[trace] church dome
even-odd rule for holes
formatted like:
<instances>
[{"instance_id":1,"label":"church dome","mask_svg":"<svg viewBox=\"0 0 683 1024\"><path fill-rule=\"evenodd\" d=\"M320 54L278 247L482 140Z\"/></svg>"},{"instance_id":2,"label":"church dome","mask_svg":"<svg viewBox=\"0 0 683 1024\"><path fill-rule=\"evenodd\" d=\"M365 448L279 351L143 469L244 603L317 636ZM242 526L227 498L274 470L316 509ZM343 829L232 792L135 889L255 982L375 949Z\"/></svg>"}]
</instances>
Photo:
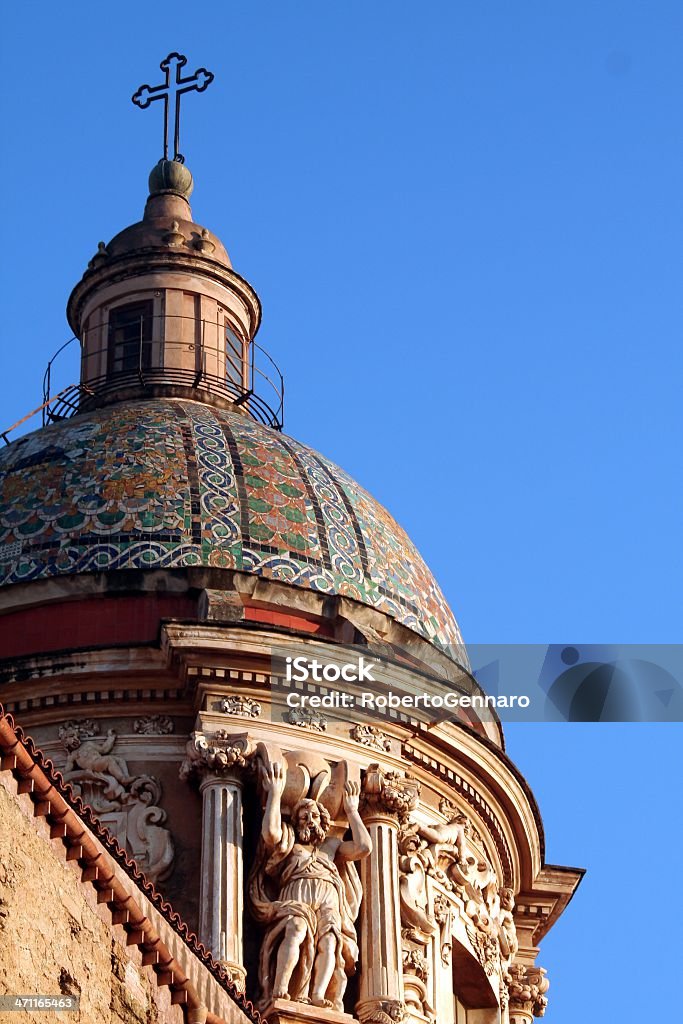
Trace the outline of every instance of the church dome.
<instances>
[{"instance_id":1,"label":"church dome","mask_svg":"<svg viewBox=\"0 0 683 1024\"><path fill-rule=\"evenodd\" d=\"M342 595L383 612L444 650L462 645L459 629L438 585L410 539L386 510L340 468L302 443L254 421L242 411L216 408L196 401L164 397L108 405L22 437L0 452L0 585L109 570L197 567L232 569L332 595Z\"/></svg>"}]
</instances>

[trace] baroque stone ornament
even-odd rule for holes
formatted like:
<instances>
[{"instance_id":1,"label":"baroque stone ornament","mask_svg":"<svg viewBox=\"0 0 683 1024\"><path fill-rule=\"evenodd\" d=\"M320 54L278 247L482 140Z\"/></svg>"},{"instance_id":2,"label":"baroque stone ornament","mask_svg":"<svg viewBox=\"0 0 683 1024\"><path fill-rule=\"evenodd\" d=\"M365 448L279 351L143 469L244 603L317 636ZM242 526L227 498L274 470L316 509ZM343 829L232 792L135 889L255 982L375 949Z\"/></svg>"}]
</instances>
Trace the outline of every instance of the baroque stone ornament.
<instances>
[{"instance_id":1,"label":"baroque stone ornament","mask_svg":"<svg viewBox=\"0 0 683 1024\"><path fill-rule=\"evenodd\" d=\"M93 810L108 829L151 881L161 881L168 877L173 867L174 851L171 835L167 829L161 827L166 820L167 814L159 805L162 793L160 782L153 775L132 776L124 759L112 752L117 740L116 732L111 728L104 737L100 736L100 724L89 720L68 720L60 727L58 735L67 754L63 770L64 778Z\"/></svg>"},{"instance_id":2,"label":"baroque stone ornament","mask_svg":"<svg viewBox=\"0 0 683 1024\"><path fill-rule=\"evenodd\" d=\"M316 710L308 709L294 708L289 711L286 716L286 720L291 724L303 728L310 728L319 731L326 731L327 727L327 720L325 716Z\"/></svg>"},{"instance_id":3,"label":"baroque stone ornament","mask_svg":"<svg viewBox=\"0 0 683 1024\"><path fill-rule=\"evenodd\" d=\"M174 732L174 723L168 716L156 714L151 716L146 716L135 719L133 726L135 732L144 735L168 735Z\"/></svg>"},{"instance_id":4,"label":"baroque stone ornament","mask_svg":"<svg viewBox=\"0 0 683 1024\"><path fill-rule=\"evenodd\" d=\"M357 1014L361 1024L399 1024L406 1019L407 1011L405 1003L400 1000L389 999L385 1000L378 999L368 1002L357 1008Z\"/></svg>"},{"instance_id":5,"label":"baroque stone ornament","mask_svg":"<svg viewBox=\"0 0 683 1024\"><path fill-rule=\"evenodd\" d=\"M434 900L434 919L439 924L441 933L440 954L442 964L446 967L451 963L452 948L451 931L452 925L453 905L442 893L436 893Z\"/></svg>"},{"instance_id":6,"label":"baroque stone ornament","mask_svg":"<svg viewBox=\"0 0 683 1024\"><path fill-rule=\"evenodd\" d=\"M200 779L208 774L223 774L233 770L246 767L248 759L257 747L246 734L236 735L221 729L208 736L200 731L193 732L186 746L186 756L181 765L179 772L180 780L185 781L193 777Z\"/></svg>"},{"instance_id":7,"label":"baroque stone ornament","mask_svg":"<svg viewBox=\"0 0 683 1024\"><path fill-rule=\"evenodd\" d=\"M366 771L363 788L364 804L368 810L383 812L396 817L401 824L407 823L411 812L417 805L421 787L418 781L411 776L394 770L384 770L378 763L372 763Z\"/></svg>"},{"instance_id":8,"label":"baroque stone ornament","mask_svg":"<svg viewBox=\"0 0 683 1024\"><path fill-rule=\"evenodd\" d=\"M416 903L416 895L422 888L419 879L422 872L434 878L441 887L458 899L458 907L443 893L435 895L434 921L441 924L441 959L445 966L450 960L452 945L450 939L452 915L459 914L474 953L488 975L503 971L515 955L518 945L513 914L515 896L510 888L499 891L495 872L484 851L480 836L467 817L443 800L440 811L449 815L449 822L430 825L407 823L402 830L400 850L403 854L401 884L402 921L413 922L422 911ZM414 931L408 936L415 940L421 937ZM426 899L421 896L421 906L426 906Z\"/></svg>"},{"instance_id":9,"label":"baroque stone ornament","mask_svg":"<svg viewBox=\"0 0 683 1024\"><path fill-rule=\"evenodd\" d=\"M437 924L433 916L428 913L428 898L426 880L427 869L430 863L423 845L411 829L404 829L400 832L398 841L399 857L399 888L401 912L402 935L407 939L425 946L437 929Z\"/></svg>"},{"instance_id":10,"label":"baroque stone ornament","mask_svg":"<svg viewBox=\"0 0 683 1024\"><path fill-rule=\"evenodd\" d=\"M483 840L481 834L472 823L468 816L459 810L446 798L442 798L439 803L439 810L448 820L448 824L462 824L463 832L466 838L470 838L474 841L483 845Z\"/></svg>"},{"instance_id":11,"label":"baroque stone ornament","mask_svg":"<svg viewBox=\"0 0 683 1024\"><path fill-rule=\"evenodd\" d=\"M547 999L545 995L549 987L545 969L539 967L513 963L509 968L504 978L508 991L510 1024L525 1024L534 1017L543 1017L547 1006Z\"/></svg>"},{"instance_id":12,"label":"baroque stone ornament","mask_svg":"<svg viewBox=\"0 0 683 1024\"><path fill-rule=\"evenodd\" d=\"M350 731L350 735L353 740L371 748L386 752L391 751L391 741L389 737L376 726L364 724L356 724Z\"/></svg>"},{"instance_id":13,"label":"baroque stone ornament","mask_svg":"<svg viewBox=\"0 0 683 1024\"><path fill-rule=\"evenodd\" d=\"M503 888L500 892L500 908L497 918L497 928L501 959L504 969L512 961L517 952L519 947L513 913L514 907L514 894L511 888Z\"/></svg>"},{"instance_id":14,"label":"baroque stone ornament","mask_svg":"<svg viewBox=\"0 0 683 1024\"><path fill-rule=\"evenodd\" d=\"M249 697L240 695L230 695L221 699L219 707L221 712L232 715L249 718L256 718L260 716L262 712L262 707L259 702Z\"/></svg>"},{"instance_id":15,"label":"baroque stone ornament","mask_svg":"<svg viewBox=\"0 0 683 1024\"><path fill-rule=\"evenodd\" d=\"M348 976L354 973L358 955L355 926L362 893L360 881L354 862L367 857L372 849L371 839L358 813L360 785L349 780L344 787L343 808L351 830L351 839L344 840L330 834L331 815L318 800L306 797L298 800L292 809L290 821L283 820L281 804L287 776L282 764L274 762L261 771L261 783L266 800L257 856L249 880L249 894L253 917L266 928L259 959L260 1005L264 1010L280 999L309 1003L343 1012L343 998Z\"/></svg>"}]
</instances>

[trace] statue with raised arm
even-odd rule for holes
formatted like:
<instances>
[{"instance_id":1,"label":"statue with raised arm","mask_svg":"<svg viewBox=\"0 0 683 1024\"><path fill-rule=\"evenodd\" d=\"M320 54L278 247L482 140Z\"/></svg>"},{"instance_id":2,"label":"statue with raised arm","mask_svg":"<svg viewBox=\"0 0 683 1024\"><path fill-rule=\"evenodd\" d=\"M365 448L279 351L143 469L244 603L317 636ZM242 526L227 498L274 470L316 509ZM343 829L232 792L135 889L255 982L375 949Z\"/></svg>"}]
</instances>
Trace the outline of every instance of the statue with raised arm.
<instances>
[{"instance_id":1,"label":"statue with raised arm","mask_svg":"<svg viewBox=\"0 0 683 1024\"><path fill-rule=\"evenodd\" d=\"M267 796L257 859L250 876L249 890L253 914L266 928L260 955L259 970L262 993L260 1004L264 1009L276 999L287 999L342 1010L347 977L353 974L358 956L355 923L362 895L360 881L354 862L371 854L372 842L358 812L360 788L358 783L346 782L343 803L351 832L351 840L330 836L330 816L327 809L313 799L300 799L291 810L291 823L282 820L281 799L285 786L285 771L281 764L273 763L269 770L263 769L262 784Z\"/></svg>"}]
</instances>

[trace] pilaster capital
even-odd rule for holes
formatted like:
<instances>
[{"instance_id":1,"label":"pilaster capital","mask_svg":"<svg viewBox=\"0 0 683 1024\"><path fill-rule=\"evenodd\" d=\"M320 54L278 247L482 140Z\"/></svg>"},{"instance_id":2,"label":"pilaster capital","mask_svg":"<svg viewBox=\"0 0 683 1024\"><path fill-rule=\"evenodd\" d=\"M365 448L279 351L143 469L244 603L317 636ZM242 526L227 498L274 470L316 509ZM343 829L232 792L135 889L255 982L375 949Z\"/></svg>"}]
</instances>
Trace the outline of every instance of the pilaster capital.
<instances>
[{"instance_id":1,"label":"pilaster capital","mask_svg":"<svg viewBox=\"0 0 683 1024\"><path fill-rule=\"evenodd\" d=\"M371 999L358 1004L355 1009L356 1014L361 1024L398 1024L406 1019L407 1013L407 1007L403 1001L395 999Z\"/></svg>"},{"instance_id":2,"label":"pilaster capital","mask_svg":"<svg viewBox=\"0 0 683 1024\"><path fill-rule=\"evenodd\" d=\"M411 812L417 805L420 792L420 783L410 775L393 770L386 770L376 763L372 763L366 771L362 789L363 797L362 816L366 821L378 818L387 818L397 824L404 824L408 819Z\"/></svg>"},{"instance_id":3,"label":"pilaster capital","mask_svg":"<svg viewBox=\"0 0 683 1024\"><path fill-rule=\"evenodd\" d=\"M508 969L505 976L505 981L508 993L510 1020L516 1024L532 1020L533 1017L543 1017L547 1006L547 999L545 995L549 987L549 981L546 976L546 970L540 967L527 965L519 963L513 963Z\"/></svg>"},{"instance_id":4,"label":"pilaster capital","mask_svg":"<svg viewBox=\"0 0 683 1024\"><path fill-rule=\"evenodd\" d=\"M222 729L208 735L200 731L193 731L186 746L186 754L179 771L179 776L182 781L190 780L198 782L203 786L221 780L239 782L239 772L247 766L250 758L257 749L257 745L246 733L236 734Z\"/></svg>"}]
</instances>

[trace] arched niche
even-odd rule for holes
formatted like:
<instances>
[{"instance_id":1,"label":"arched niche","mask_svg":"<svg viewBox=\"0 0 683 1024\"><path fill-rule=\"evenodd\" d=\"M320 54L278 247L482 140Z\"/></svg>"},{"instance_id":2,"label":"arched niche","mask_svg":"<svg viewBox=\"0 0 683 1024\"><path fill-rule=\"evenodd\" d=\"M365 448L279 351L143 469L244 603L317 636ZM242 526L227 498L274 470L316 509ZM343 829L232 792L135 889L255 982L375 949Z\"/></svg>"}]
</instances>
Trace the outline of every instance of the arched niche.
<instances>
[{"instance_id":1,"label":"arched niche","mask_svg":"<svg viewBox=\"0 0 683 1024\"><path fill-rule=\"evenodd\" d=\"M454 936L452 942L452 952L453 990L455 998L455 1024L497 1024L500 1020L498 998L492 987L493 978L488 975L480 963Z\"/></svg>"}]
</instances>

